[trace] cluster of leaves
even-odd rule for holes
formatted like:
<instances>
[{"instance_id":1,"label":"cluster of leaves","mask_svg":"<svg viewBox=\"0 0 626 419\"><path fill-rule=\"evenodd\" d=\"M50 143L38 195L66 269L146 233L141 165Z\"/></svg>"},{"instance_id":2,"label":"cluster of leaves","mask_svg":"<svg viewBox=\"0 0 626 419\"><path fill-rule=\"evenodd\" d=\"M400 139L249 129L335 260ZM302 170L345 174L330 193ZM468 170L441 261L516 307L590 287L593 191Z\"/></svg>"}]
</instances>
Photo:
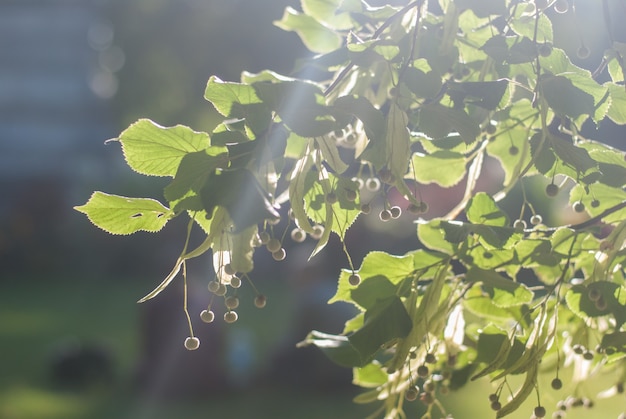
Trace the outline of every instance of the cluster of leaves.
<instances>
[{"instance_id":1,"label":"cluster of leaves","mask_svg":"<svg viewBox=\"0 0 626 419\"><path fill-rule=\"evenodd\" d=\"M401 7L372 7L360 0L302 0L302 12L288 8L277 26L296 33L316 55L301 66L298 79L266 71L256 74L244 73L239 83L210 78L204 96L225 119L210 135L182 126L164 128L149 120L139 120L118 137L128 165L140 174L173 178L164 191L167 206L153 199L123 197L96 192L79 210L99 227L115 235L160 230L173 216L189 215L189 227L203 230L207 239L194 250L184 249L169 276L140 302L157 296L185 267L185 262L212 249L216 277L208 288L227 302L226 321L236 321L236 307L225 286L235 289L253 268L253 253L264 243L278 261L286 256L274 227L280 218L279 206L288 204L293 240L302 241L309 235L317 241L312 257L326 245L332 232L342 240L355 219L382 200L381 221L399 217L402 209L390 204L386 196L393 189L406 198L408 212L416 215L417 236L424 247L401 256L372 251L358 268L352 265L341 273L333 301L354 304L361 313L347 323L341 336L314 331L300 345L316 345L335 362L354 369L354 383L370 390L357 397L356 402L383 402L378 412L386 417L403 417L403 401L419 398L428 406L426 415L445 414L434 390L454 389L486 375L498 385L491 402L498 418L513 412L536 389L540 365L550 365L556 373L554 388L562 386L558 374L565 364L577 364L573 388L608 365L626 380L626 285L624 274L626 231L625 153L580 134L584 122L626 124L625 44L613 41L594 73L574 65L565 51L554 46L550 12L575 14L568 1L478 0L418 0ZM585 222L547 227L524 193L518 218L513 219L497 203L526 186L530 177L547 179L546 198L568 190L574 210L587 215ZM417 217L429 210L419 188L431 182L447 188L464 182L464 193L449 214L427 220ZM499 193L477 192L477 181L488 157L497 159L505 175ZM512 390L508 377L523 375L520 387ZM534 414L541 418L546 412L539 399ZM208 322L215 318L209 309L201 317ZM590 55L583 44L578 55Z\"/></svg>"}]
</instances>

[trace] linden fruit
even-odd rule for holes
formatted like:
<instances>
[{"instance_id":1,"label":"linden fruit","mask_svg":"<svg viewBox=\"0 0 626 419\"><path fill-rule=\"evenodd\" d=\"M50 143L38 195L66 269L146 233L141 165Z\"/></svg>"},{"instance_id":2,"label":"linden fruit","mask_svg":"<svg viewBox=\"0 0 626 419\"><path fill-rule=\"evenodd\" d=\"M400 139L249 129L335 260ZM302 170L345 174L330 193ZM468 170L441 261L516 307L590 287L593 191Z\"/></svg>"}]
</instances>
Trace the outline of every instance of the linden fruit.
<instances>
[{"instance_id":1,"label":"linden fruit","mask_svg":"<svg viewBox=\"0 0 626 419\"><path fill-rule=\"evenodd\" d=\"M305 231L299 228L294 228L291 232L290 234L291 238L294 242L300 243L302 242L306 239L306 235Z\"/></svg>"},{"instance_id":2,"label":"linden fruit","mask_svg":"<svg viewBox=\"0 0 626 419\"><path fill-rule=\"evenodd\" d=\"M286 250L283 248L281 248L276 251L272 253L272 255L273 259L277 261L281 261L285 259L286 257Z\"/></svg>"},{"instance_id":3,"label":"linden fruit","mask_svg":"<svg viewBox=\"0 0 626 419\"><path fill-rule=\"evenodd\" d=\"M324 227L321 225L314 225L313 228L313 232L312 230L311 237L314 239L319 240L322 236L324 232Z\"/></svg>"},{"instance_id":4,"label":"linden fruit","mask_svg":"<svg viewBox=\"0 0 626 419\"><path fill-rule=\"evenodd\" d=\"M226 286L225 285L220 283L218 288L215 292L216 295L219 296L223 296L226 294L227 290Z\"/></svg>"},{"instance_id":5,"label":"linden fruit","mask_svg":"<svg viewBox=\"0 0 626 419\"><path fill-rule=\"evenodd\" d=\"M220 283L217 281L210 281L208 285L208 289L211 293L215 293L219 290L220 286Z\"/></svg>"},{"instance_id":6,"label":"linden fruit","mask_svg":"<svg viewBox=\"0 0 626 419\"><path fill-rule=\"evenodd\" d=\"M581 212L585 211L585 204L580 201L576 201L573 205L573 210L578 213L583 213Z\"/></svg>"},{"instance_id":7,"label":"linden fruit","mask_svg":"<svg viewBox=\"0 0 626 419\"><path fill-rule=\"evenodd\" d=\"M536 406L534 409L534 414L537 418L541 418L545 417L546 413L546 411L545 407L541 406Z\"/></svg>"},{"instance_id":8,"label":"linden fruit","mask_svg":"<svg viewBox=\"0 0 626 419\"><path fill-rule=\"evenodd\" d=\"M261 308L265 307L267 300L266 296L262 294L260 294L256 296L254 300L254 304L257 308Z\"/></svg>"},{"instance_id":9,"label":"linden fruit","mask_svg":"<svg viewBox=\"0 0 626 419\"><path fill-rule=\"evenodd\" d=\"M490 405L491 409L495 411L499 411L502 407L501 403L497 400L494 401L490 403L492 404Z\"/></svg>"},{"instance_id":10,"label":"linden fruit","mask_svg":"<svg viewBox=\"0 0 626 419\"><path fill-rule=\"evenodd\" d=\"M361 281L361 278L359 274L355 273L354 273L349 276L348 281L350 285L355 286L359 285Z\"/></svg>"},{"instance_id":11,"label":"linden fruit","mask_svg":"<svg viewBox=\"0 0 626 419\"><path fill-rule=\"evenodd\" d=\"M569 9L569 4L567 0L557 0L554 5L554 11L560 14L566 13Z\"/></svg>"},{"instance_id":12,"label":"linden fruit","mask_svg":"<svg viewBox=\"0 0 626 419\"><path fill-rule=\"evenodd\" d=\"M229 311L224 314L224 321L227 323L232 323L236 322L238 318L238 314L234 311Z\"/></svg>"},{"instance_id":13,"label":"linden fruit","mask_svg":"<svg viewBox=\"0 0 626 419\"><path fill-rule=\"evenodd\" d=\"M263 244L267 244L271 238L268 232L264 231L260 233L259 234L259 238L261 243Z\"/></svg>"},{"instance_id":14,"label":"linden fruit","mask_svg":"<svg viewBox=\"0 0 626 419\"><path fill-rule=\"evenodd\" d=\"M553 48L551 44L549 43L545 43L541 45L538 50L539 54L543 57L547 57L551 55Z\"/></svg>"},{"instance_id":15,"label":"linden fruit","mask_svg":"<svg viewBox=\"0 0 626 419\"><path fill-rule=\"evenodd\" d=\"M577 57L581 59L585 59L589 57L591 52L589 48L584 45L582 45L577 49L576 53Z\"/></svg>"},{"instance_id":16,"label":"linden fruit","mask_svg":"<svg viewBox=\"0 0 626 419\"><path fill-rule=\"evenodd\" d=\"M184 345L186 349L192 351L198 349L200 345L200 340L196 337L191 336L193 337L187 337L184 342Z\"/></svg>"},{"instance_id":17,"label":"linden fruit","mask_svg":"<svg viewBox=\"0 0 626 419\"><path fill-rule=\"evenodd\" d=\"M405 395L405 399L408 401L415 401L417 398L419 394L419 389L415 386L411 386L406 390Z\"/></svg>"},{"instance_id":18,"label":"linden fruit","mask_svg":"<svg viewBox=\"0 0 626 419\"><path fill-rule=\"evenodd\" d=\"M381 221L385 222L390 220L392 217L392 215L390 211L386 209L384 209L379 213L379 217Z\"/></svg>"},{"instance_id":19,"label":"linden fruit","mask_svg":"<svg viewBox=\"0 0 626 419\"><path fill-rule=\"evenodd\" d=\"M375 192L379 190L381 185L380 180L376 178L368 178L365 183L365 188L372 192Z\"/></svg>"},{"instance_id":20,"label":"linden fruit","mask_svg":"<svg viewBox=\"0 0 626 419\"><path fill-rule=\"evenodd\" d=\"M558 193L559 192L559 188L556 184L552 183L551 183L547 185L545 191L547 196L551 197L555 197Z\"/></svg>"},{"instance_id":21,"label":"linden fruit","mask_svg":"<svg viewBox=\"0 0 626 419\"><path fill-rule=\"evenodd\" d=\"M420 365L417 369L417 375L422 378L428 377L430 372L428 367L425 365Z\"/></svg>"},{"instance_id":22,"label":"linden fruit","mask_svg":"<svg viewBox=\"0 0 626 419\"><path fill-rule=\"evenodd\" d=\"M224 272L228 275L234 275L236 272L233 268L231 264L229 263L224 266Z\"/></svg>"},{"instance_id":23,"label":"linden fruit","mask_svg":"<svg viewBox=\"0 0 626 419\"><path fill-rule=\"evenodd\" d=\"M234 296L230 296L225 299L225 304L227 308L231 310L236 309L239 305L239 298L238 298Z\"/></svg>"},{"instance_id":24,"label":"linden fruit","mask_svg":"<svg viewBox=\"0 0 626 419\"><path fill-rule=\"evenodd\" d=\"M237 276L233 276L230 281L230 286L233 288L239 288L241 285L241 279L238 277Z\"/></svg>"},{"instance_id":25,"label":"linden fruit","mask_svg":"<svg viewBox=\"0 0 626 419\"><path fill-rule=\"evenodd\" d=\"M347 189L345 193L346 199L349 201L353 202L357 199L358 195L356 191L355 190Z\"/></svg>"},{"instance_id":26,"label":"linden fruit","mask_svg":"<svg viewBox=\"0 0 626 419\"><path fill-rule=\"evenodd\" d=\"M200 317L202 321L206 323L210 323L214 321L215 317L215 315L213 311L211 310L204 310L200 313Z\"/></svg>"},{"instance_id":27,"label":"linden fruit","mask_svg":"<svg viewBox=\"0 0 626 419\"><path fill-rule=\"evenodd\" d=\"M267 242L266 247L269 252L273 253L277 251L281 248L281 242L276 238L272 238Z\"/></svg>"}]
</instances>

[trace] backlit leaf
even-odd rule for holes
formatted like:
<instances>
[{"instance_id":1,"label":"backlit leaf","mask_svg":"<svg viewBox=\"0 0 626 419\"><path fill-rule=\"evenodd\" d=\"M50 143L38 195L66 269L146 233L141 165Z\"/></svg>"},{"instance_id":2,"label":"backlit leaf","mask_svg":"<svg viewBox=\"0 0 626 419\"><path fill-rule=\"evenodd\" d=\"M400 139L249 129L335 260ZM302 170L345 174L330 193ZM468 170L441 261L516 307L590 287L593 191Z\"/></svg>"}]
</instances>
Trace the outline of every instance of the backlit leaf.
<instances>
[{"instance_id":1,"label":"backlit leaf","mask_svg":"<svg viewBox=\"0 0 626 419\"><path fill-rule=\"evenodd\" d=\"M479 192L470 199L466 209L466 214L469 221L475 224L482 224L496 226L507 226L509 222L508 217L498 206L493 198L484 192Z\"/></svg>"},{"instance_id":2,"label":"backlit leaf","mask_svg":"<svg viewBox=\"0 0 626 419\"><path fill-rule=\"evenodd\" d=\"M430 154L414 153L411 162L411 166L415 180L424 184L435 183L443 187L451 187L459 183L466 176L466 159L462 154L446 150L442 150ZM445 171L439 170L443 167L447 167Z\"/></svg>"},{"instance_id":3,"label":"backlit leaf","mask_svg":"<svg viewBox=\"0 0 626 419\"><path fill-rule=\"evenodd\" d=\"M359 353L362 359L366 359L371 360L384 344L388 343L394 339L406 337L412 328L412 322L404 306L399 298L396 296L384 299L379 299L375 305L366 311L362 328L361 328L348 337L349 341Z\"/></svg>"},{"instance_id":4,"label":"backlit leaf","mask_svg":"<svg viewBox=\"0 0 626 419\"><path fill-rule=\"evenodd\" d=\"M204 150L210 145L209 134L194 131L187 127L179 125L172 127L163 127L147 119L140 119L120 134L119 139L128 165L135 171L144 175L161 176L174 176L181 160L187 153Z\"/></svg>"},{"instance_id":5,"label":"backlit leaf","mask_svg":"<svg viewBox=\"0 0 626 419\"><path fill-rule=\"evenodd\" d=\"M156 200L145 198L131 198L99 192L94 192L86 204L73 208L85 214L91 222L108 233L126 235L141 231L156 232L162 229L169 219L171 214L169 209Z\"/></svg>"},{"instance_id":6,"label":"backlit leaf","mask_svg":"<svg viewBox=\"0 0 626 419\"><path fill-rule=\"evenodd\" d=\"M287 7L281 20L274 22L276 26L287 31L293 31L297 33L306 47L313 52L322 53L333 51L341 46L342 40L341 36L312 17L298 12L291 7Z\"/></svg>"}]
</instances>

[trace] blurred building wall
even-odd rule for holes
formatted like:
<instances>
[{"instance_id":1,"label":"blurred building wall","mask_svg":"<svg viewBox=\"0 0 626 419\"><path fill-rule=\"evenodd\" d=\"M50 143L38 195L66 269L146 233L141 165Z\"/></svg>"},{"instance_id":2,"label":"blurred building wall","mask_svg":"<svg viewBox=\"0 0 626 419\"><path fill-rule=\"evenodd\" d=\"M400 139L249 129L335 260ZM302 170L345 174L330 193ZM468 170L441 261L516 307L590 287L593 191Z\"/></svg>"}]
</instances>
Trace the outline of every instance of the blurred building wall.
<instances>
[{"instance_id":1,"label":"blurred building wall","mask_svg":"<svg viewBox=\"0 0 626 419\"><path fill-rule=\"evenodd\" d=\"M109 98L116 92L115 73L106 68L105 56L112 49L113 29L103 17L106 4L100 1L40 0L3 0L0 4L0 261L3 269L29 269L39 265L45 269L58 260L54 247L72 203L71 197L80 186L102 175L106 162L96 153L105 139L115 135L111 119Z\"/></svg>"}]
</instances>

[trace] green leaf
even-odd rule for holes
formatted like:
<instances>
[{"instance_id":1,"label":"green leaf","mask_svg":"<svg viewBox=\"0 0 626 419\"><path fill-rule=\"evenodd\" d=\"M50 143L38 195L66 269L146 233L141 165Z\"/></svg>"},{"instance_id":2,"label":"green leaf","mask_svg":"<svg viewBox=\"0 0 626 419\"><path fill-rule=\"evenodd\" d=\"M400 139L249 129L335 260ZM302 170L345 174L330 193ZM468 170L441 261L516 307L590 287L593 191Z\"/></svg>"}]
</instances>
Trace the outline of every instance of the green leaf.
<instances>
[{"instance_id":1,"label":"green leaf","mask_svg":"<svg viewBox=\"0 0 626 419\"><path fill-rule=\"evenodd\" d=\"M257 235L258 228L257 225L252 225L238 233L231 236L232 248L230 249L231 257L230 263L232 267L236 272L245 273L251 272L253 269L254 239Z\"/></svg>"},{"instance_id":2,"label":"green leaf","mask_svg":"<svg viewBox=\"0 0 626 419\"><path fill-rule=\"evenodd\" d=\"M254 87L257 94L269 108L278 113L283 122L294 132L300 136L309 138L323 135L343 127L337 123L331 107L326 106L321 88L313 83L293 80L276 83L269 83L265 82L255 83Z\"/></svg>"},{"instance_id":3,"label":"green leaf","mask_svg":"<svg viewBox=\"0 0 626 419\"><path fill-rule=\"evenodd\" d=\"M452 97L456 96L463 99L468 103L478 106L488 110L495 110L499 105L508 86L508 80L501 80L482 82L448 82L448 89L447 93Z\"/></svg>"},{"instance_id":4,"label":"green leaf","mask_svg":"<svg viewBox=\"0 0 626 419\"><path fill-rule=\"evenodd\" d=\"M559 137L551 134L548 138L548 142L550 147L563 163L573 169L577 173L584 174L593 169L597 170L597 162L590 157L588 152L584 148L574 145L569 139Z\"/></svg>"},{"instance_id":5,"label":"green leaf","mask_svg":"<svg viewBox=\"0 0 626 419\"><path fill-rule=\"evenodd\" d=\"M535 168L542 174L547 175L553 168L556 161L556 157L550 146L548 139L544 140L544 135L540 132L536 132L530 139L530 149Z\"/></svg>"},{"instance_id":6,"label":"green leaf","mask_svg":"<svg viewBox=\"0 0 626 419\"><path fill-rule=\"evenodd\" d=\"M614 316L617 324L615 328L619 329L626 320L626 305L619 298L626 290L616 283L605 281L597 281L586 285L575 285L565 294L565 299L570 310L578 316L583 319L603 316L611 314ZM596 300L590 298L590 292L594 291L601 297ZM601 299L605 303L601 305L598 303Z\"/></svg>"},{"instance_id":7,"label":"green leaf","mask_svg":"<svg viewBox=\"0 0 626 419\"><path fill-rule=\"evenodd\" d=\"M384 344L388 343L394 339L406 337L412 328L412 321L399 297L394 296L389 298L378 300L374 306L366 311L364 321L363 327L348 337L350 342L361 356L361 359L371 360Z\"/></svg>"},{"instance_id":8,"label":"green leaf","mask_svg":"<svg viewBox=\"0 0 626 419\"><path fill-rule=\"evenodd\" d=\"M624 82L624 70L621 66L616 56L616 51L611 52L614 56L609 62L607 67L610 75L613 82L614 83ZM622 44L623 49L626 44Z\"/></svg>"},{"instance_id":9,"label":"green leaf","mask_svg":"<svg viewBox=\"0 0 626 419\"><path fill-rule=\"evenodd\" d=\"M300 342L297 346L302 347L313 345L317 347L332 361L341 366L348 367L361 367L367 365L370 360L363 359L361 355L351 343L348 338L344 336L328 334L316 331L311 331L304 341Z\"/></svg>"},{"instance_id":10,"label":"green leaf","mask_svg":"<svg viewBox=\"0 0 626 419\"><path fill-rule=\"evenodd\" d=\"M505 278L496 272L491 270L485 270L473 267L467 272L466 277L467 281L472 282L481 282L485 290L493 302L497 307L505 308L522 305L531 302L533 298L533 292L524 285Z\"/></svg>"},{"instance_id":11,"label":"green leaf","mask_svg":"<svg viewBox=\"0 0 626 419\"><path fill-rule=\"evenodd\" d=\"M496 306L493 302L488 293L484 292L480 284L475 284L468 292L463 302L463 306L472 313L486 319L499 323L508 324L511 318L519 320L520 316L518 312L514 311L517 307L509 307L505 308ZM486 363L490 361L482 361Z\"/></svg>"},{"instance_id":12,"label":"green leaf","mask_svg":"<svg viewBox=\"0 0 626 419\"><path fill-rule=\"evenodd\" d=\"M484 52L498 63L519 64L530 62L536 58L537 52L535 43L530 39L524 36L520 39L516 36L507 37L500 35L496 35L487 40L481 48Z\"/></svg>"},{"instance_id":13,"label":"green leaf","mask_svg":"<svg viewBox=\"0 0 626 419\"><path fill-rule=\"evenodd\" d=\"M591 186L593 194L586 193L584 186L578 185L573 188L570 194L570 202L581 200L585 205L585 211L592 216L598 216L604 211L617 205L626 200L626 192L620 187L613 187L600 183L596 183ZM606 223L614 223L626 219L626 210L623 209L603 217L602 221ZM592 200L596 200L601 204L594 208L592 205ZM614 181L623 183L623 177L617 177Z\"/></svg>"},{"instance_id":14,"label":"green leaf","mask_svg":"<svg viewBox=\"0 0 626 419\"><path fill-rule=\"evenodd\" d=\"M111 234L127 235L140 231L156 232L162 229L169 219L171 214L169 209L156 200L145 198L132 198L98 192L94 192L86 204L73 208L78 211L85 214L93 224Z\"/></svg>"},{"instance_id":15,"label":"green leaf","mask_svg":"<svg viewBox=\"0 0 626 419\"><path fill-rule=\"evenodd\" d=\"M377 40L379 39L364 41L358 40L354 43L352 38L348 38L347 48L349 52L349 57L356 65L363 66L367 66L379 61L391 61L397 56L400 50L398 46L393 41L387 40Z\"/></svg>"},{"instance_id":16,"label":"green leaf","mask_svg":"<svg viewBox=\"0 0 626 419\"><path fill-rule=\"evenodd\" d=\"M119 138L127 164L135 171L144 175L161 176L174 176L181 160L187 153L204 150L211 144L207 133L194 131L187 127L179 125L172 127L163 127L147 119L140 119L124 131Z\"/></svg>"},{"instance_id":17,"label":"green leaf","mask_svg":"<svg viewBox=\"0 0 626 419\"><path fill-rule=\"evenodd\" d=\"M440 92L442 85L441 76L432 70L427 72L421 70L414 67L408 67L404 75L404 82L409 89L419 98L433 98Z\"/></svg>"},{"instance_id":18,"label":"green leaf","mask_svg":"<svg viewBox=\"0 0 626 419\"><path fill-rule=\"evenodd\" d=\"M384 273L384 278L388 281L395 287L414 271L414 263L412 255L399 256L391 255L387 253L378 251L374 251L367 254L364 258L360 269L357 271L361 277L361 281L359 288L364 287L367 282L370 278L379 277ZM327 302L330 304L339 301L343 301L358 305L353 299L352 294L354 287L349 284L348 279L351 271L343 270L339 279L337 293ZM364 295L363 299L369 298Z\"/></svg>"},{"instance_id":19,"label":"green leaf","mask_svg":"<svg viewBox=\"0 0 626 419\"><path fill-rule=\"evenodd\" d=\"M244 169L230 171L226 170L217 175L211 177L202 188L199 194L206 212L210 215L215 207L219 206L226 209L235 226L235 231L240 231L262 222L267 219L278 218L278 213L252 173Z\"/></svg>"},{"instance_id":20,"label":"green leaf","mask_svg":"<svg viewBox=\"0 0 626 419\"><path fill-rule=\"evenodd\" d=\"M455 253L456 247L445 238L445 234L442 225L443 221L439 220L431 220L426 222L419 222L417 230L418 237L421 243L427 248L445 253L450 255Z\"/></svg>"},{"instance_id":21,"label":"green leaf","mask_svg":"<svg viewBox=\"0 0 626 419\"><path fill-rule=\"evenodd\" d=\"M530 144L528 140L528 132L524 129L509 129L504 132L488 143L487 150L490 156L494 157L500 162L505 174L504 185L509 185L513 182L517 181L519 175L523 169L529 163L531 158L530 151ZM512 147L515 147L516 153L511 153Z\"/></svg>"},{"instance_id":22,"label":"green leaf","mask_svg":"<svg viewBox=\"0 0 626 419\"><path fill-rule=\"evenodd\" d=\"M492 270L500 268L505 265L514 263L515 253L513 249L499 249L500 245L494 248L486 248L484 245L484 237L480 237L480 241L483 246L476 246L471 249L468 254L471 258L472 264L479 268L486 270Z\"/></svg>"},{"instance_id":23,"label":"green leaf","mask_svg":"<svg viewBox=\"0 0 626 419\"><path fill-rule=\"evenodd\" d=\"M515 10L516 12L510 24L512 29L519 35L529 39L536 39L540 42L553 42L553 35L552 24L549 18L543 13L539 13L538 20L535 13L528 13L525 7L517 7Z\"/></svg>"},{"instance_id":24,"label":"green leaf","mask_svg":"<svg viewBox=\"0 0 626 419\"><path fill-rule=\"evenodd\" d=\"M407 256L411 255L413 258L413 269L417 271L425 269L431 269L439 265L447 259L447 255L422 249L417 250L412 252L407 255Z\"/></svg>"},{"instance_id":25,"label":"green leaf","mask_svg":"<svg viewBox=\"0 0 626 419\"><path fill-rule=\"evenodd\" d=\"M466 113L462 110L445 107L439 104L428 104L420 107L418 113L418 126L421 131L432 139L438 139L446 137L450 132L458 132L461 137L466 144L473 143L480 133L480 129L475 121Z\"/></svg>"},{"instance_id":26,"label":"green leaf","mask_svg":"<svg viewBox=\"0 0 626 419\"><path fill-rule=\"evenodd\" d=\"M486 333L480 333L477 345L477 356L476 361L489 364L487 366L475 374L471 378L472 381L487 375L499 369L505 362L512 348L508 335L500 333L492 334Z\"/></svg>"},{"instance_id":27,"label":"green leaf","mask_svg":"<svg viewBox=\"0 0 626 419\"><path fill-rule=\"evenodd\" d=\"M383 369L380 363L375 360L361 368L354 368L353 373L353 384L366 388L374 388L387 382L388 378L388 374Z\"/></svg>"},{"instance_id":28,"label":"green leaf","mask_svg":"<svg viewBox=\"0 0 626 419\"><path fill-rule=\"evenodd\" d=\"M274 24L280 28L287 31L293 31L297 33L306 47L310 50L317 53L326 53L338 49L342 43L342 37L334 31L313 18L313 17L303 14L288 6L285 10L283 15L280 21L275 21Z\"/></svg>"},{"instance_id":29,"label":"green leaf","mask_svg":"<svg viewBox=\"0 0 626 419\"><path fill-rule=\"evenodd\" d=\"M306 212L305 207L305 197L312 184L306 180L314 165L314 160L311 154L307 152L301 159L297 161L292 172L291 181L289 185L289 195L291 206L297 225L306 232L311 233L313 229Z\"/></svg>"},{"instance_id":30,"label":"green leaf","mask_svg":"<svg viewBox=\"0 0 626 419\"><path fill-rule=\"evenodd\" d=\"M164 195L167 200L171 202L179 199L183 197L190 191L197 193L201 190L207 180L215 171L219 167L224 167L228 165L228 156L226 147L210 147L205 150L186 154L182 159L172 182L164 188Z\"/></svg>"},{"instance_id":31,"label":"green leaf","mask_svg":"<svg viewBox=\"0 0 626 419\"><path fill-rule=\"evenodd\" d=\"M318 21L333 29L344 30L351 29L353 25L349 14L339 10L342 5L343 1L339 0L302 0L301 3L302 9L305 14L312 17Z\"/></svg>"},{"instance_id":32,"label":"green leaf","mask_svg":"<svg viewBox=\"0 0 626 419\"><path fill-rule=\"evenodd\" d=\"M354 116L360 120L363 124L366 135L370 141L384 141L385 135L385 121L384 116L381 111L375 108L370 101L363 97L342 96L336 99L332 106L337 110Z\"/></svg>"},{"instance_id":33,"label":"green leaf","mask_svg":"<svg viewBox=\"0 0 626 419\"><path fill-rule=\"evenodd\" d=\"M392 283L388 278L383 275L376 275L365 278L368 280L360 282L359 286L351 291L351 297L354 302L364 309L368 310L376 305L378 300L393 297L397 291L397 286Z\"/></svg>"},{"instance_id":34,"label":"green leaf","mask_svg":"<svg viewBox=\"0 0 626 419\"><path fill-rule=\"evenodd\" d=\"M597 123L605 117L611 105L611 101L608 88L605 86L601 85L594 80L590 72L586 71L582 71L580 72L569 72L562 75L567 78L568 78L577 89L592 96L594 105L594 110L589 114L593 119Z\"/></svg>"},{"instance_id":35,"label":"green leaf","mask_svg":"<svg viewBox=\"0 0 626 419\"><path fill-rule=\"evenodd\" d=\"M512 399L499 410L495 416L499 419L517 410L522 403L526 400L536 386L537 380L539 362L537 360L533 360L528 363L529 367L526 373L525 379L521 387L515 394Z\"/></svg>"},{"instance_id":36,"label":"green leaf","mask_svg":"<svg viewBox=\"0 0 626 419\"><path fill-rule=\"evenodd\" d=\"M325 135L316 138L316 142L323 157L325 161L328 165L335 173L340 174L344 172L348 169L348 165L341 159L337 145L335 137L327 135Z\"/></svg>"},{"instance_id":37,"label":"green leaf","mask_svg":"<svg viewBox=\"0 0 626 419\"><path fill-rule=\"evenodd\" d=\"M558 114L576 118L581 115L594 115L595 111L594 97L588 93L575 86L569 78L562 76L557 76L545 75L540 79L541 91L550 107Z\"/></svg>"},{"instance_id":38,"label":"green leaf","mask_svg":"<svg viewBox=\"0 0 626 419\"><path fill-rule=\"evenodd\" d=\"M233 82L225 82L215 76L211 76L207 84L205 91L205 99L212 103L216 110L225 117L246 117L242 107L236 105L246 105L263 103L256 95L254 87L248 84L237 83Z\"/></svg>"},{"instance_id":39,"label":"green leaf","mask_svg":"<svg viewBox=\"0 0 626 419\"><path fill-rule=\"evenodd\" d=\"M611 98L610 108L609 109L607 115L611 120L617 124L623 125L626 124L626 89L622 84L621 86L614 83L606 83L605 85L609 90Z\"/></svg>"},{"instance_id":40,"label":"green leaf","mask_svg":"<svg viewBox=\"0 0 626 419\"><path fill-rule=\"evenodd\" d=\"M608 333L603 336L601 343L601 347L605 349L610 348L614 349L620 352L626 352L626 332L616 332L614 333Z\"/></svg>"},{"instance_id":41,"label":"green leaf","mask_svg":"<svg viewBox=\"0 0 626 419\"><path fill-rule=\"evenodd\" d=\"M238 130L234 130L231 124L221 123L214 129L211 135L212 144L216 146L224 146L228 144L232 145L233 144L246 143L252 141L244 133Z\"/></svg>"},{"instance_id":42,"label":"green leaf","mask_svg":"<svg viewBox=\"0 0 626 419\"><path fill-rule=\"evenodd\" d=\"M509 222L508 217L497 205L494 199L484 192L479 192L471 198L467 205L466 214L469 221L475 224L483 224L493 226L507 226Z\"/></svg>"},{"instance_id":43,"label":"green leaf","mask_svg":"<svg viewBox=\"0 0 626 419\"><path fill-rule=\"evenodd\" d=\"M407 115L396 103L392 103L389 112L387 120L387 131L386 146L387 164L389 169L396 178L402 179L407 172L410 158L410 135L408 129L408 119Z\"/></svg>"},{"instance_id":44,"label":"green leaf","mask_svg":"<svg viewBox=\"0 0 626 419\"><path fill-rule=\"evenodd\" d=\"M446 188L451 187L459 183L465 177L466 171L466 159L462 154L450 151L445 150L441 151L437 151L431 154L414 153L412 159L412 164L413 174L416 181L424 184L435 183ZM442 167L446 167L445 171L440 170Z\"/></svg>"},{"instance_id":45,"label":"green leaf","mask_svg":"<svg viewBox=\"0 0 626 419\"><path fill-rule=\"evenodd\" d=\"M336 176L322 169L321 174L321 179L315 179L316 172L309 172L309 179L305 180L304 190L306 188L306 193L304 197L306 213L311 219L325 227L324 234L318 243L322 243L314 254L322 248L329 236L331 232L334 232L343 240L347 231L360 214L360 210L356 202L349 201L346 197L346 189L356 190L356 185L352 180ZM337 202L330 204L326 199L326 195L333 190L339 198Z\"/></svg>"},{"instance_id":46,"label":"green leaf","mask_svg":"<svg viewBox=\"0 0 626 419\"><path fill-rule=\"evenodd\" d=\"M515 250L520 266L528 268L543 265L547 265L552 266L556 265L559 261L556 254L552 252L551 241L544 239L525 239L518 242L515 246Z\"/></svg>"}]
</instances>

